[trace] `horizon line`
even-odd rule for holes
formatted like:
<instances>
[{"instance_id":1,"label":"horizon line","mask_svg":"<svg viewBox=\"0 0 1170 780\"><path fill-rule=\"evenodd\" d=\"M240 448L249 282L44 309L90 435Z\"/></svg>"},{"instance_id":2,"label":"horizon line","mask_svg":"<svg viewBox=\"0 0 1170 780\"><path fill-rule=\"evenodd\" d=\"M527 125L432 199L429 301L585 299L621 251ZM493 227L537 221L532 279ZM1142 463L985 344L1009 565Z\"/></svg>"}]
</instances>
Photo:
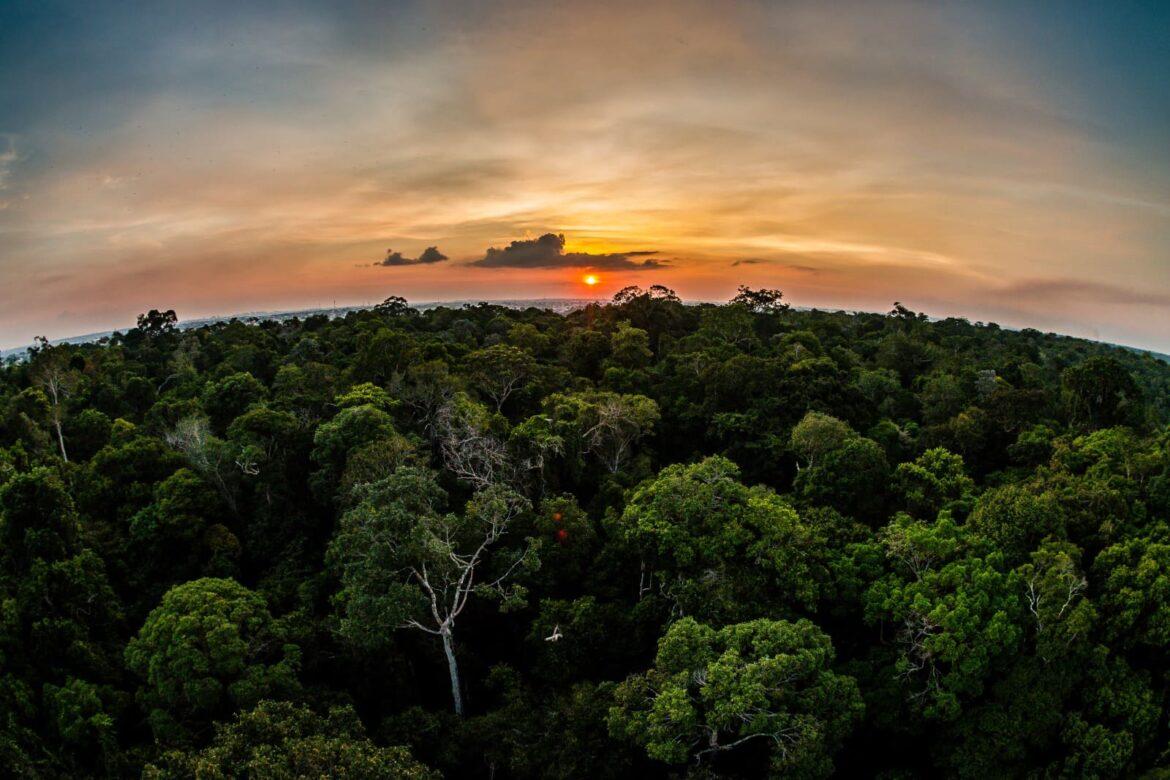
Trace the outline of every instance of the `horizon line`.
<instances>
[{"instance_id":1,"label":"horizon line","mask_svg":"<svg viewBox=\"0 0 1170 780\"><path fill-rule=\"evenodd\" d=\"M288 318L321 313L343 311L347 313L370 310L376 307L379 303L348 304L283 310L257 310L218 315L209 315L177 321L178 329L186 330L234 320ZM613 305L613 298L561 297L473 299L464 298L411 302L403 296L389 296L403 298L411 308L423 310L455 304L464 305L492 304L506 306L510 303L525 303L532 304L553 302L580 303L582 308L591 304ZM1014 327L1002 325L993 321L973 320L955 315L937 316L926 314L927 320L935 322L951 319L963 320L977 327L993 326L1015 332L1034 330L1045 335L1072 339L1145 353L1170 363L1170 354L1149 348L1030 327ZM135 329L136 324L124 329L118 328L46 340L51 345L79 345L91 343ZM806 312L818 311L829 313L886 315L887 312L856 308L834 308L789 304L790 308ZM25 344L12 347L0 347L0 360L7 360L26 352L35 344ZM730 302L708 299L689 299L680 297L682 305L723 305ZM562 315L573 309L562 312L546 309Z\"/></svg>"}]
</instances>

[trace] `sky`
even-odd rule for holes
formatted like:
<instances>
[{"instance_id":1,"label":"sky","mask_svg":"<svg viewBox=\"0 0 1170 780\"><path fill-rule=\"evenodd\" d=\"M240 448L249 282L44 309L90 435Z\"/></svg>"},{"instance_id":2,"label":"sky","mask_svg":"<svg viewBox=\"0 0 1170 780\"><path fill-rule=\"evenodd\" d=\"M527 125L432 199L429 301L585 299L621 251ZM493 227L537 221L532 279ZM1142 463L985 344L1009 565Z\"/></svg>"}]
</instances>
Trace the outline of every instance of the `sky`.
<instances>
[{"instance_id":1,"label":"sky","mask_svg":"<svg viewBox=\"0 0 1170 780\"><path fill-rule=\"evenodd\" d=\"M794 305L884 311L897 301L936 317L959 316L1170 351L1170 4L1159 0L1016 2L850 2L563 2L116 3L0 0L0 348L131 325L139 311L173 307L182 319L237 312L373 303L395 294L414 300L608 296L625 285L664 284L691 300L727 300L740 284L780 288Z\"/></svg>"}]
</instances>

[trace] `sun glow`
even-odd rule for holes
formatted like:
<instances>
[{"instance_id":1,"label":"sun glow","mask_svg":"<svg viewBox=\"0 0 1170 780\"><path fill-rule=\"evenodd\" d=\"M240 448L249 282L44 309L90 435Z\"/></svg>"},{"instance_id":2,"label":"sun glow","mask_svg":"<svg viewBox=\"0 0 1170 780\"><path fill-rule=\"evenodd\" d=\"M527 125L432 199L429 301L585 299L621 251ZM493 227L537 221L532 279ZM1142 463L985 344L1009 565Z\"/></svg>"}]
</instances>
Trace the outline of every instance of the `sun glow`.
<instances>
[{"instance_id":1,"label":"sun glow","mask_svg":"<svg viewBox=\"0 0 1170 780\"><path fill-rule=\"evenodd\" d=\"M599 280L597 276L592 274L590 275L586 275L583 279L584 284L590 286L594 286L598 284Z\"/></svg>"}]
</instances>

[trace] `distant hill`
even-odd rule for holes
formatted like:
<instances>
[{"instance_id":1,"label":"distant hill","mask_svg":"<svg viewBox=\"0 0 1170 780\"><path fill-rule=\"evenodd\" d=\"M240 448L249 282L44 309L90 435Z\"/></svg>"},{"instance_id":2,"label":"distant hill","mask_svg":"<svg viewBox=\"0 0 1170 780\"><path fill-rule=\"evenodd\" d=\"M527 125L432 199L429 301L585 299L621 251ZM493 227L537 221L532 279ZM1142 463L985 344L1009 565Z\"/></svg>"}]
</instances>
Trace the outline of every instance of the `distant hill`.
<instances>
[{"instance_id":1,"label":"distant hill","mask_svg":"<svg viewBox=\"0 0 1170 780\"><path fill-rule=\"evenodd\" d=\"M1138 348L1125 345L1111 344L1109 346L1114 346L1125 350L1139 354L1147 354L1170 364L1170 354L1161 353L1155 351Z\"/></svg>"}]
</instances>

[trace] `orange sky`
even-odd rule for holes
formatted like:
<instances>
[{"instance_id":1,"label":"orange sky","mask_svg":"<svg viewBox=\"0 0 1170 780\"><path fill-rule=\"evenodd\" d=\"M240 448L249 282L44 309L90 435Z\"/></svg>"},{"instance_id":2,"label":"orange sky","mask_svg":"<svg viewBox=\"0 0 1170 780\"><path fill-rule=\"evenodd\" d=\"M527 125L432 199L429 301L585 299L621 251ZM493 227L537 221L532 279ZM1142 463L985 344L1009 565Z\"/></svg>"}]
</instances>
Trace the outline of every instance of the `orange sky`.
<instances>
[{"instance_id":1,"label":"orange sky","mask_svg":"<svg viewBox=\"0 0 1170 780\"><path fill-rule=\"evenodd\" d=\"M83 44L30 34L28 72L6 69L13 126L0 125L0 347L130 324L146 308L175 308L181 317L376 301L395 293L413 300L606 295L627 284L666 284L691 299L727 299L739 284L782 288L794 304L884 310L896 299L929 313L1050 329L1170 350L1170 180L1164 160L1143 160L1128 137L1114 134L1085 83L1013 45L1012 20L959 3L532 3L391 5L379 12L221 8L206 18L108 16L77 29ZM549 267L476 266L488 249L563 233L563 256L546 259ZM412 259L433 245L447 260L421 265L379 266L390 249ZM588 255L610 255L595 289L581 284Z\"/></svg>"}]
</instances>

